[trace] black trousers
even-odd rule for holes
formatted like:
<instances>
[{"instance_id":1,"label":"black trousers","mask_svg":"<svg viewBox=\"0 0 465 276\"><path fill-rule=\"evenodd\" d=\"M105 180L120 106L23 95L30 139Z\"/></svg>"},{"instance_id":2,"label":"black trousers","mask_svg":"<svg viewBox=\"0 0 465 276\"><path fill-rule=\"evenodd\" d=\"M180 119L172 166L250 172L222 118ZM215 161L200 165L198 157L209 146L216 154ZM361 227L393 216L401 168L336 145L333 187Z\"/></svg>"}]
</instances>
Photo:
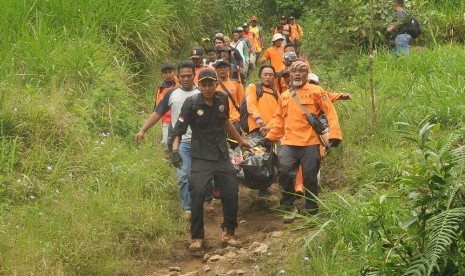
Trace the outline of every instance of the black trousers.
<instances>
[{"instance_id":1,"label":"black trousers","mask_svg":"<svg viewBox=\"0 0 465 276\"><path fill-rule=\"evenodd\" d=\"M210 191L211 180L214 179L215 184L220 190L221 196L221 200L223 207L223 225L226 229L228 233L233 234L237 226L238 202L238 188L236 172L230 160L224 160L212 161L195 158L193 156L191 163L191 170L189 180L189 187L191 198L191 207L192 211L191 224L191 233L192 239L201 239L205 238L204 226L203 207L204 200L206 193Z\"/></svg>"},{"instance_id":2,"label":"black trousers","mask_svg":"<svg viewBox=\"0 0 465 276\"><path fill-rule=\"evenodd\" d=\"M319 145L309 146L296 146L282 145L279 154L279 183L282 189L282 194L281 205L285 207L292 207L295 199L296 199L294 185L299 165L302 165L303 173L303 182L305 189L305 208L318 208L318 203L314 200L316 195L318 197L318 177L317 177L320 167L320 156Z\"/></svg>"}]
</instances>

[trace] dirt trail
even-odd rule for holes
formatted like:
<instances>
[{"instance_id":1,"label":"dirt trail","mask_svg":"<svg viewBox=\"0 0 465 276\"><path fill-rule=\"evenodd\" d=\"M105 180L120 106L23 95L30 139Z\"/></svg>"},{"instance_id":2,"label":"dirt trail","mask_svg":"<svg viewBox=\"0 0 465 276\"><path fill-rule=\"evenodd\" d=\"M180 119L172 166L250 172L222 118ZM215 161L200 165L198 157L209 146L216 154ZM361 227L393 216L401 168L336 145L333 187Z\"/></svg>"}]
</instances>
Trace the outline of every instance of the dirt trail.
<instances>
[{"instance_id":1,"label":"dirt trail","mask_svg":"<svg viewBox=\"0 0 465 276\"><path fill-rule=\"evenodd\" d=\"M280 194L278 184L274 184L270 189L272 195L265 198L258 197L258 191L250 189L240 186L239 197L239 213L238 218L239 226L236 231L236 235L241 244L241 250L234 250L232 255L227 253L231 253L231 248L224 249L221 245L221 240L222 232L219 225L222 221L222 209L220 200L215 201L215 213L205 213L205 227L207 246L205 253L210 256L219 255L224 256L219 262L203 261L203 256L193 256L188 252L188 248L190 241L190 236L187 230L182 242L176 245L165 259L160 261L161 268L147 275L262 275L261 273L257 273L255 257L259 257L251 246L258 246L258 243L263 244L270 236L272 232L278 234L285 226L282 222L282 215L273 209L278 206ZM183 270L177 273L168 271L169 267L178 267ZM232 272L234 270L242 270L245 274L239 274ZM206 266L210 267L211 271L205 272ZM265 251L259 254L266 254Z\"/></svg>"}]
</instances>

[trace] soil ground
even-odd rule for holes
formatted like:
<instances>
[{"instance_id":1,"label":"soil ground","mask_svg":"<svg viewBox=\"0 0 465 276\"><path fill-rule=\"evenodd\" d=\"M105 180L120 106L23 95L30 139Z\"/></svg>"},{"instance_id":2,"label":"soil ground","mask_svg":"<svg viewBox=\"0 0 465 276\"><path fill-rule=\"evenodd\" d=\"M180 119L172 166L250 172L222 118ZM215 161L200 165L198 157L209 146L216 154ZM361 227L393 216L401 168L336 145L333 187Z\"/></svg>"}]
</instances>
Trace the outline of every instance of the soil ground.
<instances>
[{"instance_id":1,"label":"soil ground","mask_svg":"<svg viewBox=\"0 0 465 276\"><path fill-rule=\"evenodd\" d=\"M212 255L224 255L224 250L221 244L222 231L219 226L223 219L221 202L215 199L215 213L205 213L206 250L201 256L194 256L187 250L191 240L189 233L188 226L186 226L186 233L182 241L175 245L163 260L157 260L161 267L147 275L178 275L176 274L171 274L166 270L170 267L178 267L182 269L181 275L190 272L197 271L201 275L221 275L218 271L217 266L221 266L221 270L225 272L240 269L244 271L246 275L265 275L257 272L256 261L251 257L235 258L226 262L210 263L207 264L203 262L203 258L204 254ZM280 191L277 184L273 184L270 189L271 195L266 197L258 197L258 191L241 186L239 192L239 211L238 218L239 226L236 231L236 236L241 243L241 247L248 250L250 245L254 242L265 242L270 237L270 233L283 230L286 226L282 221L282 214L275 209L279 204ZM204 272L205 265L209 265L212 269L209 273Z\"/></svg>"}]
</instances>

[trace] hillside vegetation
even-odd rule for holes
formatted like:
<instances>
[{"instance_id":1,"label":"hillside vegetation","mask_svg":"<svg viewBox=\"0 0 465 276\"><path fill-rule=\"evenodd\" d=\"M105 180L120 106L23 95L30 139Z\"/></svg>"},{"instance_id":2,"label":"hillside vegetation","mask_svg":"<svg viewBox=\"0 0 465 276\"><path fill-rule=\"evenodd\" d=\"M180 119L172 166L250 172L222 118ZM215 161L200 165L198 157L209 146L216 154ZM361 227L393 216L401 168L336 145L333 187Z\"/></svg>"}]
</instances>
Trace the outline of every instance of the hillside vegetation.
<instances>
[{"instance_id":1,"label":"hillside vegetation","mask_svg":"<svg viewBox=\"0 0 465 276\"><path fill-rule=\"evenodd\" d=\"M296 2L309 7L309 1L253 1L244 3L247 14L233 0L217 1L124 1L120 0L84 1L24 1L7 1L0 10L0 165L0 275L143 275L147 268L188 230L180 217L175 175L159 144L159 127L154 127L140 148L134 146L133 135L152 108L154 86L159 79L157 65L166 60L176 61L187 57L189 49L200 39L219 31L226 32L245 21L255 10L267 28L274 24L278 15L295 13ZM465 53L461 44L440 45L463 42L463 20L464 5L453 1L411 1L424 12L421 18L427 27L417 43L428 48L413 52L410 58L396 59L383 50L384 44L380 39L376 67L377 123L372 125L365 40L355 40L352 29L341 29L339 41L349 42L332 44L328 38L333 22L347 23L335 19L341 1L330 0L299 11L308 39L305 47L309 57L316 60L314 70L328 90L351 92L354 101L336 104L345 135L343 146L332 153L325 163L324 174L335 172L336 178L323 177L323 213L315 219L307 218L311 226L320 230L299 253L311 255L315 262L301 264L299 255L290 255L289 270L299 276L310 271L316 275L354 275L363 272L397 275L416 263L412 269L462 273L465 259L463 229L464 190L463 186L465 99ZM326 20L316 17L317 9L328 9ZM351 1L345 5L358 3L365 8L367 1ZM364 11L361 7L356 17L365 20ZM303 242L294 244L292 252L303 247ZM447 225L445 232L438 231L436 225ZM438 244L435 233L447 242Z\"/></svg>"}]
</instances>

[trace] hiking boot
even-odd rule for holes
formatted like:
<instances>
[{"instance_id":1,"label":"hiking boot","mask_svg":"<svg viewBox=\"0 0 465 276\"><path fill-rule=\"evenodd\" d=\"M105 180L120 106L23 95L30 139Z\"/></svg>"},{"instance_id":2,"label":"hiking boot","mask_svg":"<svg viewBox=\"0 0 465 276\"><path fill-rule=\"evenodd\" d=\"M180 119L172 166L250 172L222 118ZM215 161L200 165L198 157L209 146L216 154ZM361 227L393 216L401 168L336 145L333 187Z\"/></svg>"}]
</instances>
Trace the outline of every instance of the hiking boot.
<instances>
[{"instance_id":1,"label":"hiking boot","mask_svg":"<svg viewBox=\"0 0 465 276\"><path fill-rule=\"evenodd\" d=\"M284 215L283 219L283 223L286 224L293 223L295 221L296 217L296 216L299 212L297 208L295 207L290 208L292 209L288 209Z\"/></svg>"},{"instance_id":2,"label":"hiking boot","mask_svg":"<svg viewBox=\"0 0 465 276\"><path fill-rule=\"evenodd\" d=\"M205 202L204 205L204 212L207 213L215 213L215 211L214 206L212 201L208 202Z\"/></svg>"},{"instance_id":3,"label":"hiking boot","mask_svg":"<svg viewBox=\"0 0 465 276\"><path fill-rule=\"evenodd\" d=\"M190 245L189 247L189 251L193 253L199 252L203 250L204 248L204 240L202 239L194 239Z\"/></svg>"},{"instance_id":4,"label":"hiking boot","mask_svg":"<svg viewBox=\"0 0 465 276\"><path fill-rule=\"evenodd\" d=\"M299 214L305 216L310 216L318 214L319 210L318 206L313 208L304 208L299 211Z\"/></svg>"},{"instance_id":5,"label":"hiking boot","mask_svg":"<svg viewBox=\"0 0 465 276\"><path fill-rule=\"evenodd\" d=\"M235 237L234 234L224 233L223 232L222 242L224 247L228 246L233 247L239 247L239 243Z\"/></svg>"},{"instance_id":6,"label":"hiking boot","mask_svg":"<svg viewBox=\"0 0 465 276\"><path fill-rule=\"evenodd\" d=\"M190 222L191 220L192 215L190 210L185 210L184 218Z\"/></svg>"}]
</instances>

